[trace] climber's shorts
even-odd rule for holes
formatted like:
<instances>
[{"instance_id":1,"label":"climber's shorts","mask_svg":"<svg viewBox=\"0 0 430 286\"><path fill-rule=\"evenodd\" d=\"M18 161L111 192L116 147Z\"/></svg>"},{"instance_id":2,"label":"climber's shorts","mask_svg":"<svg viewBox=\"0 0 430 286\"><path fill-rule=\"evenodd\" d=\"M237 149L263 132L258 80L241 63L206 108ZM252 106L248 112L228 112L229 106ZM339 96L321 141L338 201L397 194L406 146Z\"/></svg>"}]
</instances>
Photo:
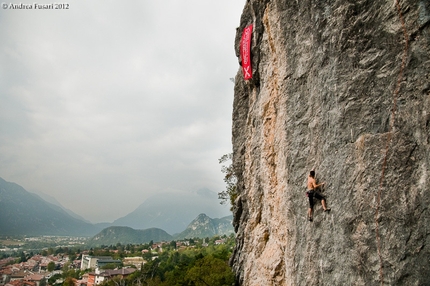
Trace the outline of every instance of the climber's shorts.
<instances>
[{"instance_id":1,"label":"climber's shorts","mask_svg":"<svg viewBox=\"0 0 430 286\"><path fill-rule=\"evenodd\" d=\"M309 207L312 208L313 208L314 204L314 196L315 198L320 200L325 199L322 195L317 192L313 190L310 190L306 192L307 195L309 199Z\"/></svg>"}]
</instances>

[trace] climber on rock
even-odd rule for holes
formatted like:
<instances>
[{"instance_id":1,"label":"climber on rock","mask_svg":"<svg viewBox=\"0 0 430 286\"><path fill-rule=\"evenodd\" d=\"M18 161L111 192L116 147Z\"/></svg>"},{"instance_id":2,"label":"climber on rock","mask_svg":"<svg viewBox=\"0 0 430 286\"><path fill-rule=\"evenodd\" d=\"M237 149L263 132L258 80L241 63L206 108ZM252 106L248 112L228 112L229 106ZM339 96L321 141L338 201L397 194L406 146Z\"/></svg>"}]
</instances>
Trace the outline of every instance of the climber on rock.
<instances>
[{"instance_id":1,"label":"climber on rock","mask_svg":"<svg viewBox=\"0 0 430 286\"><path fill-rule=\"evenodd\" d=\"M326 201L324 196L318 192L317 193L317 189L325 184L326 183L317 184L316 182L315 175L315 171L311 169L309 176L308 175L307 187L308 191L306 193L307 197L308 195L309 202L308 217L309 221L313 221L313 214L314 198L321 200L321 203L325 213L326 212L332 210L326 206Z\"/></svg>"}]
</instances>

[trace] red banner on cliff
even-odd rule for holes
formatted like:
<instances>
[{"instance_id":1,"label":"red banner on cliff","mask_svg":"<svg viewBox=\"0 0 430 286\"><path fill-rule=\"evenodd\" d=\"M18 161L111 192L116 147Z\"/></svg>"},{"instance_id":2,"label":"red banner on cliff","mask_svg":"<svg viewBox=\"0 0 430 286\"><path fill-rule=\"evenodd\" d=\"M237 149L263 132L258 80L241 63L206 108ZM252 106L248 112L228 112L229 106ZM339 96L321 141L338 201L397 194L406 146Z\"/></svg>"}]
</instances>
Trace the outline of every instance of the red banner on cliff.
<instances>
[{"instance_id":1,"label":"red banner on cliff","mask_svg":"<svg viewBox=\"0 0 430 286\"><path fill-rule=\"evenodd\" d=\"M252 78L251 56L250 51L251 45L251 41L253 26L252 24L244 28L241 39L240 46L240 53L242 65L243 75L244 73L244 79L247 80Z\"/></svg>"}]
</instances>

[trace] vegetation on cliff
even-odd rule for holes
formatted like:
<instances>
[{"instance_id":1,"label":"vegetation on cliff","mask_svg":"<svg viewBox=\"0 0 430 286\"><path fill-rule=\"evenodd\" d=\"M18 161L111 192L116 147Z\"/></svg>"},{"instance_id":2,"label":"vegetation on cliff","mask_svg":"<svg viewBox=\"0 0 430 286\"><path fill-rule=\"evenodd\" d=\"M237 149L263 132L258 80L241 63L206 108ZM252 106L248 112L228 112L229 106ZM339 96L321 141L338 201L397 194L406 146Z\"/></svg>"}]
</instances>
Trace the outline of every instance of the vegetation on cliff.
<instances>
[{"instance_id":1,"label":"vegetation on cliff","mask_svg":"<svg viewBox=\"0 0 430 286\"><path fill-rule=\"evenodd\" d=\"M234 202L238 195L236 186L237 182L237 178L234 172L234 169L232 163L233 153L223 155L219 160L219 163L222 164L227 163L227 165L222 165L221 170L224 174L224 181L226 184L226 189L218 193L218 198L222 201L219 203L224 204L229 203L231 207L230 210L234 209L233 208Z\"/></svg>"}]
</instances>

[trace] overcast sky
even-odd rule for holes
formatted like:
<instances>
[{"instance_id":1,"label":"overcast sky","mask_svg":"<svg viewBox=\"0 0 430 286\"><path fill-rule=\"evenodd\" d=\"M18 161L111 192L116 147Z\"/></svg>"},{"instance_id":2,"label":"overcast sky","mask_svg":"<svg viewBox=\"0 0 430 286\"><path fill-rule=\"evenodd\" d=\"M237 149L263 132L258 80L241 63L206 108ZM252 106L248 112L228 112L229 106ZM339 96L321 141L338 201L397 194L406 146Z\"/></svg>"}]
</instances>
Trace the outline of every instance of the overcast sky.
<instances>
[{"instance_id":1,"label":"overcast sky","mask_svg":"<svg viewBox=\"0 0 430 286\"><path fill-rule=\"evenodd\" d=\"M68 10L3 9L12 2L3 2L0 13L0 177L23 186L27 191L39 191L54 197L64 206L93 222L112 221L129 213L151 195L168 190L191 192L206 187L215 192L223 190L225 186L218 159L224 154L231 152L231 118L234 86L230 79L234 77L239 67L234 51L234 38L245 0L174 0L104 1L74 0L69 2ZM33 0L25 2L11 1L15 3L34 4Z\"/></svg>"}]
</instances>

